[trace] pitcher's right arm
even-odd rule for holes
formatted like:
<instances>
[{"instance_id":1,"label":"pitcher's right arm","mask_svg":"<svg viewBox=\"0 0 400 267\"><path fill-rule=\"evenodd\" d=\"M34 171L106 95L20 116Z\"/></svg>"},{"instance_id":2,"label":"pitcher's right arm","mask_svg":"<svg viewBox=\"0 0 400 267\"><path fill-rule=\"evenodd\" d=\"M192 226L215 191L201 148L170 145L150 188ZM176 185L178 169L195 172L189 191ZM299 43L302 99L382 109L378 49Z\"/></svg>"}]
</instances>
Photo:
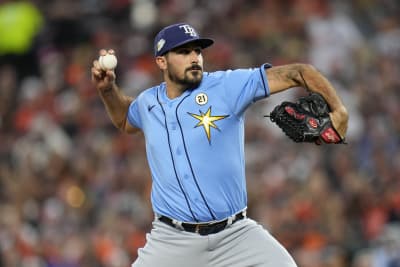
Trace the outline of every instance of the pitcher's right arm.
<instances>
[{"instance_id":1,"label":"pitcher's right arm","mask_svg":"<svg viewBox=\"0 0 400 267\"><path fill-rule=\"evenodd\" d=\"M91 75L92 81L98 92L104 104L108 114L113 124L119 129L124 132L129 133L135 133L139 131L139 129L133 126L128 122L127 118L128 110L133 98L125 95L122 92L115 83L116 77L114 70L103 70L100 66L98 60L95 60L91 69ZM107 53L112 54L115 52L112 50L105 51L107 50L102 49L99 53L100 55L104 55Z\"/></svg>"}]
</instances>

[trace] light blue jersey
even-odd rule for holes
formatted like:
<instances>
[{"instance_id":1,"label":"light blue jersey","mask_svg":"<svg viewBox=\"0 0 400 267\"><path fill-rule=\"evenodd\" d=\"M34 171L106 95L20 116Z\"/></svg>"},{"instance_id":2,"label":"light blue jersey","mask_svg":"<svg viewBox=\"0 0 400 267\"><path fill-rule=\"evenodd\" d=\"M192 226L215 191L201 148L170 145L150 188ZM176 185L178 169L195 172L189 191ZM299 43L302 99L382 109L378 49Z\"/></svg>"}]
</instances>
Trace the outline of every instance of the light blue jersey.
<instances>
[{"instance_id":1,"label":"light blue jersey","mask_svg":"<svg viewBox=\"0 0 400 267\"><path fill-rule=\"evenodd\" d=\"M142 130L145 136L147 157L153 180L151 198L154 212L180 221L191 222L204 222L224 219L247 207L247 198L245 172L244 129L244 112L252 103L269 95L269 89L265 70L271 65L265 64L259 68L249 69L242 69L204 73L200 86L193 90L187 90L180 96L172 100L167 97L165 83L145 90L130 104L128 115L129 123Z\"/></svg>"}]
</instances>

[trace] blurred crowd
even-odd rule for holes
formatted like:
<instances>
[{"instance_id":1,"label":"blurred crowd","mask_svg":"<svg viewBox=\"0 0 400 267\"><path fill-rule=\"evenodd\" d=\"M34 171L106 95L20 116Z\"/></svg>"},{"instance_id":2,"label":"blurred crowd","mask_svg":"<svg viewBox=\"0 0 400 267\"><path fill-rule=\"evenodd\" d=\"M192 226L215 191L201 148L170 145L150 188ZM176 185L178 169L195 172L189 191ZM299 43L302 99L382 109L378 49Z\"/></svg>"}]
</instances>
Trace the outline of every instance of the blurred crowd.
<instances>
[{"instance_id":1,"label":"blurred crowd","mask_svg":"<svg viewBox=\"0 0 400 267\"><path fill-rule=\"evenodd\" d=\"M266 62L276 65L298 62L313 64L333 83L349 110L350 118L347 145L318 146L291 142L264 117L279 101L295 99L306 92L300 88L290 90L255 104L247 113L246 143L248 192L249 196L248 214L263 225L287 247L301 267L400 267L400 3L396 0L175 0L102 0L6 1L0 2L0 267L127 267L136 259L138 247L143 246L153 218L150 200L151 177L147 166L143 136L123 134L113 127L90 79L90 68L100 48L114 48L119 61L116 71L118 83L128 95L135 96L143 90L160 82L162 77L153 60L153 37L164 25L184 21L193 25L203 35L213 38L217 43L204 52L206 70L256 67Z\"/></svg>"}]
</instances>

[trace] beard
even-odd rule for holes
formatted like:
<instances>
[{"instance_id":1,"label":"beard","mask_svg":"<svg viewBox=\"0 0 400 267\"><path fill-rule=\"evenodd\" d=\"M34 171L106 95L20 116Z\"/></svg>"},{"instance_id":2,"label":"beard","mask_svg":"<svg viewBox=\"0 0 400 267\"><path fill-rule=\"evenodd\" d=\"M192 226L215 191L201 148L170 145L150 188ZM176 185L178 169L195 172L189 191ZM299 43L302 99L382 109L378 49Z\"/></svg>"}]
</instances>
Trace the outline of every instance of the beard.
<instances>
[{"instance_id":1,"label":"beard","mask_svg":"<svg viewBox=\"0 0 400 267\"><path fill-rule=\"evenodd\" d=\"M170 65L168 68L168 73L167 73L170 80L177 84L181 85L184 89L192 89L197 88L200 84L202 80L203 74L202 67L199 65L194 65L186 69L185 69L183 77L179 77L176 73L177 73L174 68Z\"/></svg>"}]
</instances>

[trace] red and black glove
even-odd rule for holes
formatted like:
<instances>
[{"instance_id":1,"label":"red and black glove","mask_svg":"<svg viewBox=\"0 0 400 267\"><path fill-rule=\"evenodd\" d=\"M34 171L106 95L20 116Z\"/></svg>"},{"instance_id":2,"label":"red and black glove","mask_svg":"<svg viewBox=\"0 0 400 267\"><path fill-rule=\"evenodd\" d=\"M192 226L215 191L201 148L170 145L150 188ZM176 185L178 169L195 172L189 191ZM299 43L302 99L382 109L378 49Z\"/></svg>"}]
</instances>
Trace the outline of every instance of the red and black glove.
<instances>
[{"instance_id":1,"label":"red and black glove","mask_svg":"<svg viewBox=\"0 0 400 267\"><path fill-rule=\"evenodd\" d=\"M330 110L328 105L322 96L317 93L311 93L310 95L299 98L296 103L286 101L275 107L269 116L271 121L277 124L289 138L296 142L313 142L317 144L327 143L332 144L344 143L344 141L333 127L329 114Z\"/></svg>"}]
</instances>

